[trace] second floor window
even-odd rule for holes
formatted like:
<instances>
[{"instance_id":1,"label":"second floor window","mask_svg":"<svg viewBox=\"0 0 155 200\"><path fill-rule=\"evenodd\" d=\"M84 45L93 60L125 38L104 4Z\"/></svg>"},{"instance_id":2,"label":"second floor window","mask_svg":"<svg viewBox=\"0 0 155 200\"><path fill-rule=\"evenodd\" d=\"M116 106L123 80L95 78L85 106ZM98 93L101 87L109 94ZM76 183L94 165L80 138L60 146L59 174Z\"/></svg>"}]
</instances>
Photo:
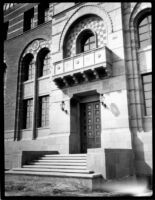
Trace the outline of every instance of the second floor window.
<instances>
[{"instance_id":1,"label":"second floor window","mask_svg":"<svg viewBox=\"0 0 155 200\"><path fill-rule=\"evenodd\" d=\"M151 15L147 15L146 17L141 20L138 26L138 31L139 43L139 47L141 48L148 47L146 46L151 45L152 33L151 35L152 28L151 19Z\"/></svg>"},{"instance_id":2,"label":"second floor window","mask_svg":"<svg viewBox=\"0 0 155 200\"><path fill-rule=\"evenodd\" d=\"M96 48L96 38L94 34L91 30L87 29L88 30L83 30L85 31L81 32L77 39L76 43L77 53L80 53L88 51L93 49Z\"/></svg>"},{"instance_id":3,"label":"second floor window","mask_svg":"<svg viewBox=\"0 0 155 200\"><path fill-rule=\"evenodd\" d=\"M83 46L83 51L85 51L83 52L88 51L95 48L95 36L93 35L94 36L90 36L86 41Z\"/></svg>"},{"instance_id":4,"label":"second floor window","mask_svg":"<svg viewBox=\"0 0 155 200\"><path fill-rule=\"evenodd\" d=\"M48 75L50 72L50 67L49 69L50 63L49 64L50 59L49 52L45 50L41 52L40 51L38 66L39 70L38 68L39 72L39 75L38 76L40 77Z\"/></svg>"},{"instance_id":5,"label":"second floor window","mask_svg":"<svg viewBox=\"0 0 155 200\"><path fill-rule=\"evenodd\" d=\"M144 96L145 114L147 116L152 115L152 74L150 73L146 73L148 74L143 74L142 77L143 90Z\"/></svg>"},{"instance_id":6,"label":"second floor window","mask_svg":"<svg viewBox=\"0 0 155 200\"><path fill-rule=\"evenodd\" d=\"M29 10L24 13L24 24L23 31L26 31L31 29L34 28L34 8L33 8Z\"/></svg>"},{"instance_id":7,"label":"second floor window","mask_svg":"<svg viewBox=\"0 0 155 200\"><path fill-rule=\"evenodd\" d=\"M24 67L24 81L25 81L29 80L34 79L35 64L33 58L33 56L32 58L29 54L25 59L25 63L23 67Z\"/></svg>"}]
</instances>

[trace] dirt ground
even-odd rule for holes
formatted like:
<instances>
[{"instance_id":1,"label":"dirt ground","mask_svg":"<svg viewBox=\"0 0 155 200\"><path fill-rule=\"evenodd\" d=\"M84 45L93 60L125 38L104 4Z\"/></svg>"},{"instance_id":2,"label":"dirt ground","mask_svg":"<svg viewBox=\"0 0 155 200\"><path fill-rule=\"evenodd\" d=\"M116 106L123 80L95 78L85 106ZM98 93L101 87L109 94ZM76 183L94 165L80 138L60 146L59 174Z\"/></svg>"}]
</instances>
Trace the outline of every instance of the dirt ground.
<instances>
[{"instance_id":1,"label":"dirt ground","mask_svg":"<svg viewBox=\"0 0 155 200\"><path fill-rule=\"evenodd\" d=\"M137 183L135 179L136 178L127 178L119 180L113 181L107 181L102 187L100 191L94 191L92 192L85 190L79 186L76 187L76 188L71 185L69 186L65 184L61 183L57 184L49 182L44 182L44 180L41 181L34 184L33 180L28 182L24 179L20 180L15 180L11 177L10 177L5 180L5 196L69 196L76 197L74 196L85 197L91 197L89 196L96 197L109 197L116 196L114 197L121 196L152 196L152 191L147 189L147 186L145 182Z\"/></svg>"}]
</instances>

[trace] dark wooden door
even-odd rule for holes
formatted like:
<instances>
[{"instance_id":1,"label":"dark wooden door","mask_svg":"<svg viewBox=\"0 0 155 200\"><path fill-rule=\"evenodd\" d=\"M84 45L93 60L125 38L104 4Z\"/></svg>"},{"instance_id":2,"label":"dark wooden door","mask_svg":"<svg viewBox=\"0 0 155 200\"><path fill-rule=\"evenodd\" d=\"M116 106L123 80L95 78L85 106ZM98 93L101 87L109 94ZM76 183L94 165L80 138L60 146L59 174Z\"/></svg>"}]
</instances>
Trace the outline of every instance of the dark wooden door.
<instances>
[{"instance_id":1,"label":"dark wooden door","mask_svg":"<svg viewBox=\"0 0 155 200\"><path fill-rule=\"evenodd\" d=\"M85 103L81 103L81 117L80 115L81 123L81 151L82 153L86 153L87 152L87 148L100 148L101 146L101 126L100 109L100 104L97 100L96 102Z\"/></svg>"}]
</instances>

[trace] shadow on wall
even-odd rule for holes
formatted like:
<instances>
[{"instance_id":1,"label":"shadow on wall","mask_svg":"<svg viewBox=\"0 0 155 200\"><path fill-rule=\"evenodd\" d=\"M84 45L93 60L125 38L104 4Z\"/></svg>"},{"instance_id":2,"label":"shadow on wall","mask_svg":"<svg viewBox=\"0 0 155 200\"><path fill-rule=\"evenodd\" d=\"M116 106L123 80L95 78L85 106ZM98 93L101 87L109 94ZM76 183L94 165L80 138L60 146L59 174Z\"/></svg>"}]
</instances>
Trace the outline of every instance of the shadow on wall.
<instances>
[{"instance_id":1,"label":"shadow on wall","mask_svg":"<svg viewBox=\"0 0 155 200\"><path fill-rule=\"evenodd\" d=\"M151 153L149 156L149 152L148 150L144 148L144 144L141 138L137 136L139 135L137 134L138 133L134 134L134 146L135 162L135 171L137 179L142 180L147 180L148 184L148 186L151 190L152 186L152 170L150 166L149 166L147 162L146 164L146 158L147 160L151 160L153 159ZM147 144L148 146L150 145L148 144ZM143 153L147 152L146 153L146 154ZM139 134L141 134L140 132Z\"/></svg>"},{"instance_id":2,"label":"shadow on wall","mask_svg":"<svg viewBox=\"0 0 155 200\"><path fill-rule=\"evenodd\" d=\"M121 178L127 176L132 176L134 173L133 157L133 153L131 149L105 149L105 154L106 172L106 179L114 179Z\"/></svg>"}]
</instances>

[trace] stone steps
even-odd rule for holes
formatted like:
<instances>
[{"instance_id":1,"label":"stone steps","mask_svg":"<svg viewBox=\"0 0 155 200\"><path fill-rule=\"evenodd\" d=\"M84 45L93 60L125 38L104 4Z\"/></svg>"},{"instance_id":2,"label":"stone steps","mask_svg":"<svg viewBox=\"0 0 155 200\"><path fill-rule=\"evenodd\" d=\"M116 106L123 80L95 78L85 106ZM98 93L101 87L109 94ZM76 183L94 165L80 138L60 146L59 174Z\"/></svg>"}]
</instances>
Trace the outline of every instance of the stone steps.
<instances>
[{"instance_id":1,"label":"stone steps","mask_svg":"<svg viewBox=\"0 0 155 200\"><path fill-rule=\"evenodd\" d=\"M22 176L23 177L28 180L34 179L35 181L38 176L38 181L40 176L41 177L48 181L50 180L55 183L56 182L63 182L63 183L72 185L73 183L77 183L84 187L88 188L88 189L92 190L94 189L96 184L99 184L102 180L102 175L98 173L96 173L91 170L87 169L87 155L85 154L72 154L66 155L68 154L50 155L49 154L41 157L37 160L34 160L24 165L20 168L14 168L11 170L6 172L6 176L12 176L16 179L17 178L22 179Z\"/></svg>"}]
</instances>

